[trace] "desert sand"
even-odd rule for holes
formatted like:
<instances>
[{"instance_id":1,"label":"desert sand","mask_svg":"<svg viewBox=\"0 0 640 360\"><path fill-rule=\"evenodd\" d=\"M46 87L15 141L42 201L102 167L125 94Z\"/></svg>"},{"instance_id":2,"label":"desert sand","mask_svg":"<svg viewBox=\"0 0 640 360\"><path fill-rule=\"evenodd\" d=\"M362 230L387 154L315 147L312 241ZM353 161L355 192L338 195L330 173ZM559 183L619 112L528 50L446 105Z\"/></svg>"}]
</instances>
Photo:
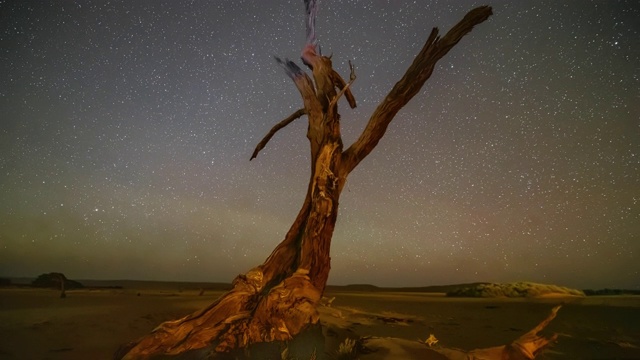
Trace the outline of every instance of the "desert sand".
<instances>
[{"instance_id":1,"label":"desert sand","mask_svg":"<svg viewBox=\"0 0 640 360\"><path fill-rule=\"evenodd\" d=\"M372 337L365 343L374 353L362 355L358 359L438 359L443 358L422 342L432 335L439 340L435 347L470 350L507 344L536 326L556 304L564 304L556 318L542 334L559 333L558 341L538 359L640 359L640 296L545 297L541 298L451 298L437 293L344 291L333 290L324 294L328 298L336 297L330 306L321 306L321 320L326 338L325 352L333 356L346 338ZM201 296L199 286L156 283L133 282L121 289L95 289L69 290L65 299L59 298L59 291L27 288L0 288L0 359L110 359L119 346L148 333L163 321L179 318L208 305L224 292L218 289L208 289Z\"/></svg>"}]
</instances>

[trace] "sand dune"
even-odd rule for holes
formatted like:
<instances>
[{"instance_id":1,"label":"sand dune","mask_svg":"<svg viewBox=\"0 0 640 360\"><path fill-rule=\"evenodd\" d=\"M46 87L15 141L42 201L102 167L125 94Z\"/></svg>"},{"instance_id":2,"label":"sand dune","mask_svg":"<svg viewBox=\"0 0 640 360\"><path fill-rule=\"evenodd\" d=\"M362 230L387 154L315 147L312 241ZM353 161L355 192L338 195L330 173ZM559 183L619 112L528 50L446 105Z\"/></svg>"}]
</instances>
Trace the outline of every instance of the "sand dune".
<instances>
[{"instance_id":1,"label":"sand dune","mask_svg":"<svg viewBox=\"0 0 640 360\"><path fill-rule=\"evenodd\" d=\"M585 296L584 292L580 290L549 284L542 284L530 282L516 282L503 284L495 283L482 283L464 287L460 287L447 292L447 296L458 297L524 297L551 297L574 296Z\"/></svg>"}]
</instances>

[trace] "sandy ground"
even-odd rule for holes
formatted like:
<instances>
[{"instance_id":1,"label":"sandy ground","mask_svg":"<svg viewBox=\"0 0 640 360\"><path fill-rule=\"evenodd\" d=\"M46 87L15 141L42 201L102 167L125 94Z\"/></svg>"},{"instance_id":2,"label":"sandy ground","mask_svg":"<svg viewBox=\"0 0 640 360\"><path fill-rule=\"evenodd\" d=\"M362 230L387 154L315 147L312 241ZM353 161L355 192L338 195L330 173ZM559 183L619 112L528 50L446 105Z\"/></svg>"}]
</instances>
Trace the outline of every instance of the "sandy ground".
<instances>
[{"instance_id":1,"label":"sandy ground","mask_svg":"<svg viewBox=\"0 0 640 360\"><path fill-rule=\"evenodd\" d=\"M418 343L433 334L442 346L469 350L506 344L528 331L545 318L553 306L561 303L565 304L545 333L560 333L557 343L538 358L543 359L640 359L640 296L525 299L471 299L449 298L437 294L405 293L336 292L325 295L336 298L330 307L321 307L321 319L327 339L327 352L333 352L346 337L355 339L365 336L375 336L368 343L380 351L359 357L363 359L439 359L426 345ZM0 359L110 359L119 346L148 333L161 322L178 318L206 306L223 293L218 291L208 291L201 297L198 290L156 289L108 289L67 291L67 299L60 299L57 291L20 288L0 289Z\"/></svg>"}]
</instances>

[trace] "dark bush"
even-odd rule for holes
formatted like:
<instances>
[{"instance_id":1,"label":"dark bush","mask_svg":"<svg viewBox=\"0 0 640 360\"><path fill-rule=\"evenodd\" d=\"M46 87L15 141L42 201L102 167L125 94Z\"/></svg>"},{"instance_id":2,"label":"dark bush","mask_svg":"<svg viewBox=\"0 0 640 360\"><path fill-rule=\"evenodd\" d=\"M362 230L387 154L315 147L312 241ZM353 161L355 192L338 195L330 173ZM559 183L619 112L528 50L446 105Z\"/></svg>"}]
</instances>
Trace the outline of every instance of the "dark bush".
<instances>
[{"instance_id":1,"label":"dark bush","mask_svg":"<svg viewBox=\"0 0 640 360\"><path fill-rule=\"evenodd\" d=\"M43 274L37 277L32 283L32 287L45 288L49 288L60 289L60 280L64 281L64 288L68 290L71 289L80 289L85 287L82 284L76 281L67 279L65 275L61 273L51 272L53 273Z\"/></svg>"}]
</instances>

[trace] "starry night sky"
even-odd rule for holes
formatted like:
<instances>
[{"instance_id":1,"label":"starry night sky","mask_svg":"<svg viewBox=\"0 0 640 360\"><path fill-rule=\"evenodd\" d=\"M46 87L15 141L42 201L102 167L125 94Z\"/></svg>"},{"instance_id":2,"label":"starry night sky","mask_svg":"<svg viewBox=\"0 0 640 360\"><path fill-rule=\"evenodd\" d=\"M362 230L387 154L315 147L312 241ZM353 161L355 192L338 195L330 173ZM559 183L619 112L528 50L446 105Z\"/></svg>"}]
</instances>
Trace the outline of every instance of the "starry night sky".
<instances>
[{"instance_id":1,"label":"starry night sky","mask_svg":"<svg viewBox=\"0 0 640 360\"><path fill-rule=\"evenodd\" d=\"M287 231L302 204L308 183L309 155L305 116L279 132L255 160L249 161L253 148L272 126L303 105L294 84L274 62L273 55L298 60L305 38L303 0L265 1L88 1L0 1L0 276L33 276L56 270L76 279L131 279L229 282L237 275L263 262ZM397 115L377 148L350 176L341 198L340 213L332 244L331 284L370 283L382 286L414 286L480 281L533 281L585 288L620 287L640 289L640 7L637 1L503 1L491 1L495 15L475 29L442 60L421 92ZM485 3L466 1L350 1L322 0L316 26L322 53L333 54L333 67L347 79L350 59L358 77L352 88L359 106L353 111L341 100L343 140L348 147L359 135L376 105L403 74L435 25L444 33L474 7Z\"/></svg>"}]
</instances>

